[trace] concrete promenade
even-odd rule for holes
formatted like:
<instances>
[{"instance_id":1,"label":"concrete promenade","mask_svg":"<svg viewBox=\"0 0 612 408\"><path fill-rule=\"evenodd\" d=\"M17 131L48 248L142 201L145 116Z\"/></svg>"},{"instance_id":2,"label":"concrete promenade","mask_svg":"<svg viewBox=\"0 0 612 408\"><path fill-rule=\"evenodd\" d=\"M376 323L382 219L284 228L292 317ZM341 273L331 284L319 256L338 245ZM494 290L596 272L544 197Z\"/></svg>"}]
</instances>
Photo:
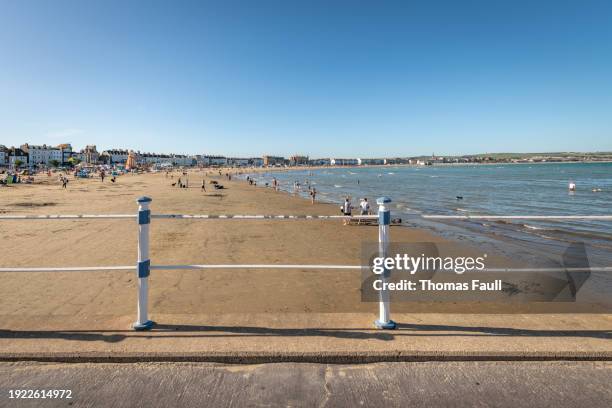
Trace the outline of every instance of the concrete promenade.
<instances>
[{"instance_id":1,"label":"concrete promenade","mask_svg":"<svg viewBox=\"0 0 612 408\"><path fill-rule=\"evenodd\" d=\"M612 362L458 362L382 363L355 365L343 365L286 363L253 365L228 365L209 363L133 363L67 364L31 363L0 363L0 406L23 406L62 407L69 406L156 407L186 406L191 407L417 407L608 407L612 405L612 390L610 386ZM8 400L8 389L26 389L68 389L72 391L71 400Z\"/></svg>"},{"instance_id":2,"label":"concrete promenade","mask_svg":"<svg viewBox=\"0 0 612 408\"><path fill-rule=\"evenodd\" d=\"M250 314L195 315L157 314L151 317L159 323L151 332L136 332L129 328L134 316L31 316L27 318L5 315L0 317L0 360L9 361L22 360L87 362L112 361L200 361L230 363L296 362L345 363L360 363L384 361L477 360L612 360L612 317L608 315L586 315L550 314L528 315L393 314L399 326L397 330L385 331L373 329L374 314L361 313L277 313L273 314L255 313Z\"/></svg>"}]
</instances>

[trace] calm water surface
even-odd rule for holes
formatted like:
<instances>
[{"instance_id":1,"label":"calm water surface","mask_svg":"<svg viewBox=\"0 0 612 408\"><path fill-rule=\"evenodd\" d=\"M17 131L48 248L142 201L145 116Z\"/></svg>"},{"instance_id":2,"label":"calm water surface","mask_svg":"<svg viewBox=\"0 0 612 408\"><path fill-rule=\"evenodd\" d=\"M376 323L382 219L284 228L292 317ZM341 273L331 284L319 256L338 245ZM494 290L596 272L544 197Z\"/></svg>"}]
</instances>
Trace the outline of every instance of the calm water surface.
<instances>
[{"instance_id":1,"label":"calm water surface","mask_svg":"<svg viewBox=\"0 0 612 408\"><path fill-rule=\"evenodd\" d=\"M341 204L345 196L350 196L355 206L361 197L367 197L375 210L375 198L385 195L392 198L392 215L403 219L405 225L423 227L447 237L479 243L511 256L518 256L538 264L546 264L546 258L558 256L570 243L581 242L587 246L590 266L612 266L612 221L529 221L518 220L509 222L489 221L447 221L441 222L421 219L421 214L466 215L612 215L612 163L547 163L541 164L432 166L404 167L336 168L253 174L261 187L276 177L285 191L294 193L293 184L297 181L303 186L299 194L308 197L308 184L316 188L318 200ZM567 191L570 180L578 184L575 192ZM598 193L592 189L602 189Z\"/></svg>"}]
</instances>

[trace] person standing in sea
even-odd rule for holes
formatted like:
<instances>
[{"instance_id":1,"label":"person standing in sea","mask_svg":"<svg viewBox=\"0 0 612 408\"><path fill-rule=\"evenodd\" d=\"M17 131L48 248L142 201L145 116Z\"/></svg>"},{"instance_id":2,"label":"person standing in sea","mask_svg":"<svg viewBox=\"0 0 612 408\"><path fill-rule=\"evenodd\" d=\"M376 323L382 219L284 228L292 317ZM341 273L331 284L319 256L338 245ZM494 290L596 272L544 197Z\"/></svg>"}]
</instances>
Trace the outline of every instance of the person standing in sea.
<instances>
[{"instance_id":1,"label":"person standing in sea","mask_svg":"<svg viewBox=\"0 0 612 408\"><path fill-rule=\"evenodd\" d=\"M342 211L344 215L350 217L352 214L352 205L350 201L350 198L347 196L344 203L342 207ZM348 225L350 221L351 220L345 218L344 221L344 225Z\"/></svg>"}]
</instances>

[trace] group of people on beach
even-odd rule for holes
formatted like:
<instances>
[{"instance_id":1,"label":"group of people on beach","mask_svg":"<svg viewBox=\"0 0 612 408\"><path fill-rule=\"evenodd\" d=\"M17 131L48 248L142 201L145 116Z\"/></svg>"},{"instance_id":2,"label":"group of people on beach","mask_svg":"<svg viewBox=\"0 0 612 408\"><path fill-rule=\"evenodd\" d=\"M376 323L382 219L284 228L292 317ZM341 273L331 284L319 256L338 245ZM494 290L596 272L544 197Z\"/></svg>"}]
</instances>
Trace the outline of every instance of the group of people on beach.
<instances>
[{"instance_id":1,"label":"group of people on beach","mask_svg":"<svg viewBox=\"0 0 612 408\"><path fill-rule=\"evenodd\" d=\"M344 216L352 216L352 212L353 206L351 200L349 196L347 196L342 206L341 207L341 211ZM360 215L370 215L370 205L367 198L365 197L360 200L359 206L360 210ZM348 225L350 223L350 219L346 218L344 221L344 225ZM357 224L361 224L361 219L359 219Z\"/></svg>"},{"instance_id":2,"label":"group of people on beach","mask_svg":"<svg viewBox=\"0 0 612 408\"><path fill-rule=\"evenodd\" d=\"M312 187L307 179L305 183L308 187L308 194L311 200L311 204L315 204L317 193L316 189L313 186ZM280 183L276 177L272 177L271 187L276 191L280 191ZM293 186L293 192L296 194L302 190L302 184L298 181L294 181ZM247 176L246 180L249 185L257 186L257 180L251 176ZM269 182L265 182L265 187L270 187Z\"/></svg>"}]
</instances>

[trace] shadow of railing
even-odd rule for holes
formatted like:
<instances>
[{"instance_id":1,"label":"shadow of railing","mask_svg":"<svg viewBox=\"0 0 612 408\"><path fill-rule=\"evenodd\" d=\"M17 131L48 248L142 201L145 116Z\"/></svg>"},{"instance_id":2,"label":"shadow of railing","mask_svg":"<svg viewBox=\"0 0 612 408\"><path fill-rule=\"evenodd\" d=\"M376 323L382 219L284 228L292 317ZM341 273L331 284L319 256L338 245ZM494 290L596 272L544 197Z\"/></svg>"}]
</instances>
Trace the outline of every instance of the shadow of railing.
<instances>
[{"instance_id":1,"label":"shadow of railing","mask_svg":"<svg viewBox=\"0 0 612 408\"><path fill-rule=\"evenodd\" d=\"M99 341L109 343L116 343L131 338L161 339L176 338L211 338L254 337L284 337L291 338L314 337L324 337L351 340L369 340L392 341L405 336L420 337L490 337L494 336L511 337L566 337L604 339L612 339L612 329L608 330L523 329L519 328L479 326L420 324L404 324L399 324L396 330L383 332L369 328L275 328L252 326L217 326L157 324L153 330L146 332L135 332L131 330L0 330L0 339L59 339L73 341Z\"/></svg>"}]
</instances>

